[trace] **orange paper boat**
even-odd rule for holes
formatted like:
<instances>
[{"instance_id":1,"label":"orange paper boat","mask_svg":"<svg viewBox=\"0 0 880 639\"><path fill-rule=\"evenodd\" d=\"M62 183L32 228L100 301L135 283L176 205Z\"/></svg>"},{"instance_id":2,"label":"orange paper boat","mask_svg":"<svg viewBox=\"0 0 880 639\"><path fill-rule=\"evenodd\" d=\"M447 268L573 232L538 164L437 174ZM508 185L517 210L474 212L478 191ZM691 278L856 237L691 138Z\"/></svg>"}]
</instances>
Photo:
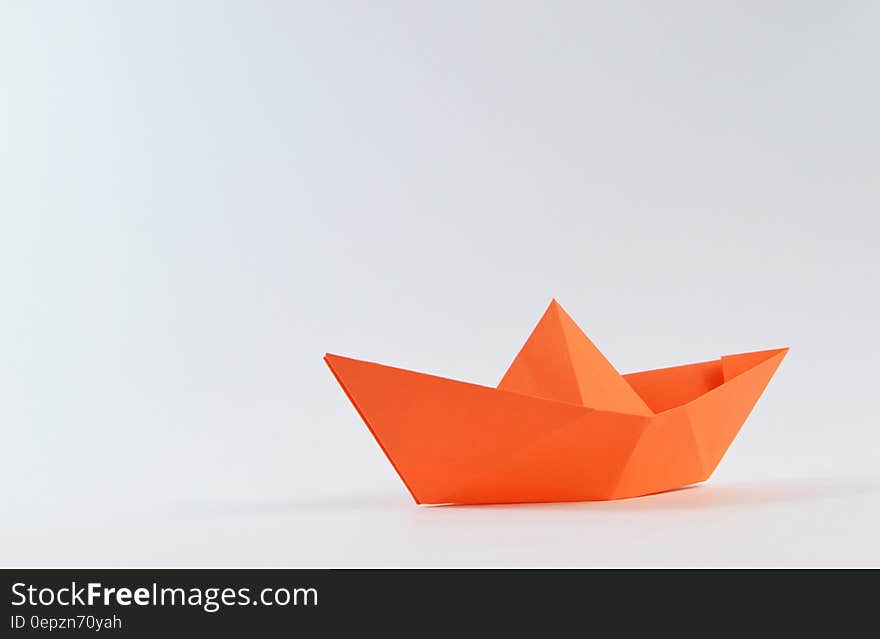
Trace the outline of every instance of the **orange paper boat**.
<instances>
[{"instance_id":1,"label":"orange paper boat","mask_svg":"<svg viewBox=\"0 0 880 639\"><path fill-rule=\"evenodd\" d=\"M787 348L730 355L707 362L620 375L554 299L496 389L330 354L325 355L327 364L418 504L466 504L601 500L626 498L664 491L708 480L787 352Z\"/></svg>"}]
</instances>

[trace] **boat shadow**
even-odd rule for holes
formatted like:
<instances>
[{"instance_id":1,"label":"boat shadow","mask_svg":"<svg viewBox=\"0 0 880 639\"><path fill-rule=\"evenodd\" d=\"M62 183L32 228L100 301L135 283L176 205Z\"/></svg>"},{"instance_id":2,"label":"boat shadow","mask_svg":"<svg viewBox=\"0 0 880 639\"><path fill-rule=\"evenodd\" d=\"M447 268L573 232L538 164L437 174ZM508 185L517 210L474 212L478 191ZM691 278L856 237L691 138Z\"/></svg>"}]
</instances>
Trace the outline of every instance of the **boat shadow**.
<instances>
[{"instance_id":1,"label":"boat shadow","mask_svg":"<svg viewBox=\"0 0 880 639\"><path fill-rule=\"evenodd\" d=\"M612 501L461 505L454 504L415 506L407 494L344 495L271 501L249 501L189 504L179 510L197 518L239 516L252 517L288 515L347 513L359 511L402 511L428 513L464 511L595 511L641 512L660 511L693 511L738 508L861 496L872 494L880 495L880 477L848 478L829 478L783 479L748 482L700 484L646 496Z\"/></svg>"},{"instance_id":2,"label":"boat shadow","mask_svg":"<svg viewBox=\"0 0 880 639\"><path fill-rule=\"evenodd\" d=\"M446 505L431 507L444 509L477 508L497 510L504 509L575 510L636 512L641 511L709 510L729 508L737 508L860 496L871 494L880 495L880 477L848 478L824 478L781 479L749 482L699 484L650 495L611 501L538 503L522 504L495 504L482 506Z\"/></svg>"}]
</instances>

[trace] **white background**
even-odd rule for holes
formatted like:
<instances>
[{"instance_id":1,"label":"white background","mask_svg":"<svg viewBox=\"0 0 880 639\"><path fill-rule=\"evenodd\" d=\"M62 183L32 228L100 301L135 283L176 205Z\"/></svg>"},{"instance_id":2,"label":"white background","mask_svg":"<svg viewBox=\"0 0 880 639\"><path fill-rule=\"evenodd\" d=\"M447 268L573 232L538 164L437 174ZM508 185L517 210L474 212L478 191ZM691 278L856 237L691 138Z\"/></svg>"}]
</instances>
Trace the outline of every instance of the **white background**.
<instances>
[{"instance_id":1,"label":"white background","mask_svg":"<svg viewBox=\"0 0 880 639\"><path fill-rule=\"evenodd\" d=\"M0 559L2 565L876 565L880 564L880 431L877 418L880 95L880 6L871 2L370 2L9 2L0 4ZM702 487L622 502L498 507L416 507L323 363L325 350L489 385L497 382L552 296L556 297L622 372L710 359L723 354L790 345L792 350L713 478Z\"/></svg>"}]
</instances>

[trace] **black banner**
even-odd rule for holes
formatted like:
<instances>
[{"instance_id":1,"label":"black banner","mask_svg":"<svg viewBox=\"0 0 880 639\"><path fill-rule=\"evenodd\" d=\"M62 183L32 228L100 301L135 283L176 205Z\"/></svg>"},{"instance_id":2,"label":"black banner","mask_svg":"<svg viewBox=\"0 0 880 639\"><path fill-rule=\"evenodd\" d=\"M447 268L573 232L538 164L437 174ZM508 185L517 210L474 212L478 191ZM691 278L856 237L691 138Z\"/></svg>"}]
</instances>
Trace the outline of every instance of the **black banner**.
<instances>
[{"instance_id":1,"label":"black banner","mask_svg":"<svg viewBox=\"0 0 880 639\"><path fill-rule=\"evenodd\" d=\"M477 622L491 627L542 628L560 626L587 632L598 631L596 624L610 624L620 632L638 628L686 631L698 629L709 620L708 633L715 628L754 630L757 619L765 631L775 622L789 631L794 623L807 621L813 630L821 627L823 615L837 632L854 622L874 607L873 588L859 588L858 572L833 571L585 570L421 570L165 569L9 569L2 571L6 614L0 636L102 636L149 637L212 633L235 636L284 632L398 628L415 635L426 629L464 630Z\"/></svg>"}]
</instances>

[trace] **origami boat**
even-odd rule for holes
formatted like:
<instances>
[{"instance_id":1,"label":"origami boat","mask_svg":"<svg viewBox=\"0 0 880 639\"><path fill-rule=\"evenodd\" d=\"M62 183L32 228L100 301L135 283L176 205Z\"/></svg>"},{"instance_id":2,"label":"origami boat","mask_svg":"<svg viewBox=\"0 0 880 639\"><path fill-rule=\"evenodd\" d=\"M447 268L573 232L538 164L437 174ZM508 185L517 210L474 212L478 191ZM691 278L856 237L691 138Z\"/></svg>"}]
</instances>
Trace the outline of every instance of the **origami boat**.
<instances>
[{"instance_id":1,"label":"origami boat","mask_svg":"<svg viewBox=\"0 0 880 639\"><path fill-rule=\"evenodd\" d=\"M620 375L554 299L496 389L327 353L325 361L418 504L467 504L604 500L634 497L669 490L709 479L787 352L787 348L729 355L713 361Z\"/></svg>"}]
</instances>

